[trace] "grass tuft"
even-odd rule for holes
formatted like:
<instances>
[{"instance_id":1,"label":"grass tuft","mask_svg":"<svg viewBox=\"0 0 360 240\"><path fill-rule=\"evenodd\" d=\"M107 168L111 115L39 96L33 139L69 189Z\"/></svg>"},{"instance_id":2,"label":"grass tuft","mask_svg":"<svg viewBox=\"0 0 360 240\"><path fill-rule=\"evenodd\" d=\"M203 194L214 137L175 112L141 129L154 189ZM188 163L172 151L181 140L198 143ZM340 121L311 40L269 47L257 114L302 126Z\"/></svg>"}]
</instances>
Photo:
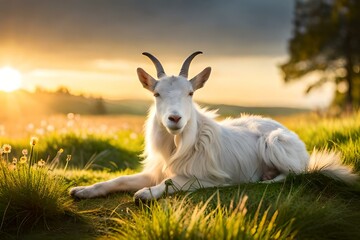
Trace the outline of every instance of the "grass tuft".
<instances>
[{"instance_id":1,"label":"grass tuft","mask_svg":"<svg viewBox=\"0 0 360 240\"><path fill-rule=\"evenodd\" d=\"M41 169L29 168L26 166L18 166L17 169L9 169L8 165L1 161L0 166L0 231L15 229L19 232L24 230L28 230L36 226L42 226L49 230L52 226L48 224L49 220L57 219L75 215L71 207L71 202L67 192L68 187L62 178L51 173L46 169Z\"/></svg>"},{"instance_id":2,"label":"grass tuft","mask_svg":"<svg viewBox=\"0 0 360 240\"><path fill-rule=\"evenodd\" d=\"M170 200L169 199L152 202L150 206L142 205L141 213L133 212L131 219L125 218L114 218L120 227L114 230L119 234L114 234L114 238L121 239L223 239L294 239L297 233L292 228L292 219L280 225L277 218L280 212L276 211L271 215L268 208L264 213L260 212L260 204L258 209L253 216L247 214L247 210L246 206L248 198L245 194L236 205L233 201L228 205L224 205L219 201L214 209L209 204L211 198L204 203L199 203L195 205L186 198Z\"/></svg>"}]
</instances>

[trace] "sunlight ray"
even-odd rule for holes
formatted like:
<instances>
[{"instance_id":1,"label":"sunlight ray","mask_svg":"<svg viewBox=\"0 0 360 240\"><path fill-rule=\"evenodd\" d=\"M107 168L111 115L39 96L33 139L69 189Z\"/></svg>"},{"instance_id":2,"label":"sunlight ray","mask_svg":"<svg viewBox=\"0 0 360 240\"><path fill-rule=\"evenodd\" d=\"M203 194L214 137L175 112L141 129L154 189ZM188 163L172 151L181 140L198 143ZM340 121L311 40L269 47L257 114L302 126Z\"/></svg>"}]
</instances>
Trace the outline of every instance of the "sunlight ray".
<instances>
[{"instance_id":1,"label":"sunlight ray","mask_svg":"<svg viewBox=\"0 0 360 240\"><path fill-rule=\"evenodd\" d=\"M0 68L0 91L11 92L17 90L21 87L22 81L21 82L22 77L20 72L14 68L13 68L9 66L5 66L5 67Z\"/></svg>"}]
</instances>

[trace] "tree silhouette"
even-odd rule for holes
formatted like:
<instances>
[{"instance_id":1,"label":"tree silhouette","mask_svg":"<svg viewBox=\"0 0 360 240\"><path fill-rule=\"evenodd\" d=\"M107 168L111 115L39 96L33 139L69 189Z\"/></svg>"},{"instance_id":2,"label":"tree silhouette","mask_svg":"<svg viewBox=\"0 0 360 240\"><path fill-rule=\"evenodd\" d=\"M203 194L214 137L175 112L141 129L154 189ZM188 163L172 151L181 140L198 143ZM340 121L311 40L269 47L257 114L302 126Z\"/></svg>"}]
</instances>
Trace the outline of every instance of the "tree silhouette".
<instances>
[{"instance_id":1,"label":"tree silhouette","mask_svg":"<svg viewBox=\"0 0 360 240\"><path fill-rule=\"evenodd\" d=\"M104 100L102 97L98 97L100 98L96 98L95 101L94 114L97 114L102 115L107 113L107 112Z\"/></svg>"},{"instance_id":2,"label":"tree silhouette","mask_svg":"<svg viewBox=\"0 0 360 240\"><path fill-rule=\"evenodd\" d=\"M59 86L56 91L56 93L61 94L67 95L71 95L69 89L67 87L63 86Z\"/></svg>"},{"instance_id":3,"label":"tree silhouette","mask_svg":"<svg viewBox=\"0 0 360 240\"><path fill-rule=\"evenodd\" d=\"M356 0L295 0L295 6L293 26L293 35L289 42L289 57L288 61L280 66L284 74L284 81L288 82L299 79L311 72L319 72L321 77L313 84L308 87L307 92L328 82L333 82L337 85L334 102L348 110L359 107L360 103L360 1Z\"/></svg>"}]
</instances>

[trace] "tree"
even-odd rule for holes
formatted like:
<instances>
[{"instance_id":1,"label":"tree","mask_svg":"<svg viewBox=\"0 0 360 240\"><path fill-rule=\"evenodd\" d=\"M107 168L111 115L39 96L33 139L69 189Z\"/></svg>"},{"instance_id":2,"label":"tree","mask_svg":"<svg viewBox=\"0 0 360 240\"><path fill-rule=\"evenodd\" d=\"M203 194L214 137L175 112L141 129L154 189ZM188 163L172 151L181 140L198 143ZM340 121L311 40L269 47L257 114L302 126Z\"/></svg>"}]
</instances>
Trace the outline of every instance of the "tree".
<instances>
[{"instance_id":1,"label":"tree","mask_svg":"<svg viewBox=\"0 0 360 240\"><path fill-rule=\"evenodd\" d=\"M102 115L107 113L107 112L104 100L102 97L98 97L100 98L96 98L95 101L94 114L97 114Z\"/></svg>"},{"instance_id":2,"label":"tree","mask_svg":"<svg viewBox=\"0 0 360 240\"><path fill-rule=\"evenodd\" d=\"M284 74L285 83L300 79L304 76L311 72L319 72L321 77L313 84L308 87L307 93L329 81L336 83L336 90L334 102L347 110L351 110L360 106L360 0L295 0L295 8L293 26L293 35L289 42L289 57L288 61L280 66Z\"/></svg>"},{"instance_id":3,"label":"tree","mask_svg":"<svg viewBox=\"0 0 360 240\"><path fill-rule=\"evenodd\" d=\"M59 94L70 95L71 95L69 89L67 87L63 86L59 86L55 92Z\"/></svg>"}]
</instances>

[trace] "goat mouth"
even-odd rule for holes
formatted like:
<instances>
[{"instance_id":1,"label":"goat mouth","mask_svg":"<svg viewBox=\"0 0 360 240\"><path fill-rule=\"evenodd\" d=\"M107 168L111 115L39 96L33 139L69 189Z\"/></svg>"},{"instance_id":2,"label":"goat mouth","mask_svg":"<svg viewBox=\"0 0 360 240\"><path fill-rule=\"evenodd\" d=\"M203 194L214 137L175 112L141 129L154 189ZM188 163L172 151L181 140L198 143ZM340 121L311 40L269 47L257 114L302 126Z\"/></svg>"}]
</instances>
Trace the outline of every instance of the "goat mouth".
<instances>
[{"instance_id":1,"label":"goat mouth","mask_svg":"<svg viewBox=\"0 0 360 240\"><path fill-rule=\"evenodd\" d=\"M169 127L167 128L169 133L175 135L176 135L180 133L181 133L182 129L182 127L172 126L174 127Z\"/></svg>"}]
</instances>

